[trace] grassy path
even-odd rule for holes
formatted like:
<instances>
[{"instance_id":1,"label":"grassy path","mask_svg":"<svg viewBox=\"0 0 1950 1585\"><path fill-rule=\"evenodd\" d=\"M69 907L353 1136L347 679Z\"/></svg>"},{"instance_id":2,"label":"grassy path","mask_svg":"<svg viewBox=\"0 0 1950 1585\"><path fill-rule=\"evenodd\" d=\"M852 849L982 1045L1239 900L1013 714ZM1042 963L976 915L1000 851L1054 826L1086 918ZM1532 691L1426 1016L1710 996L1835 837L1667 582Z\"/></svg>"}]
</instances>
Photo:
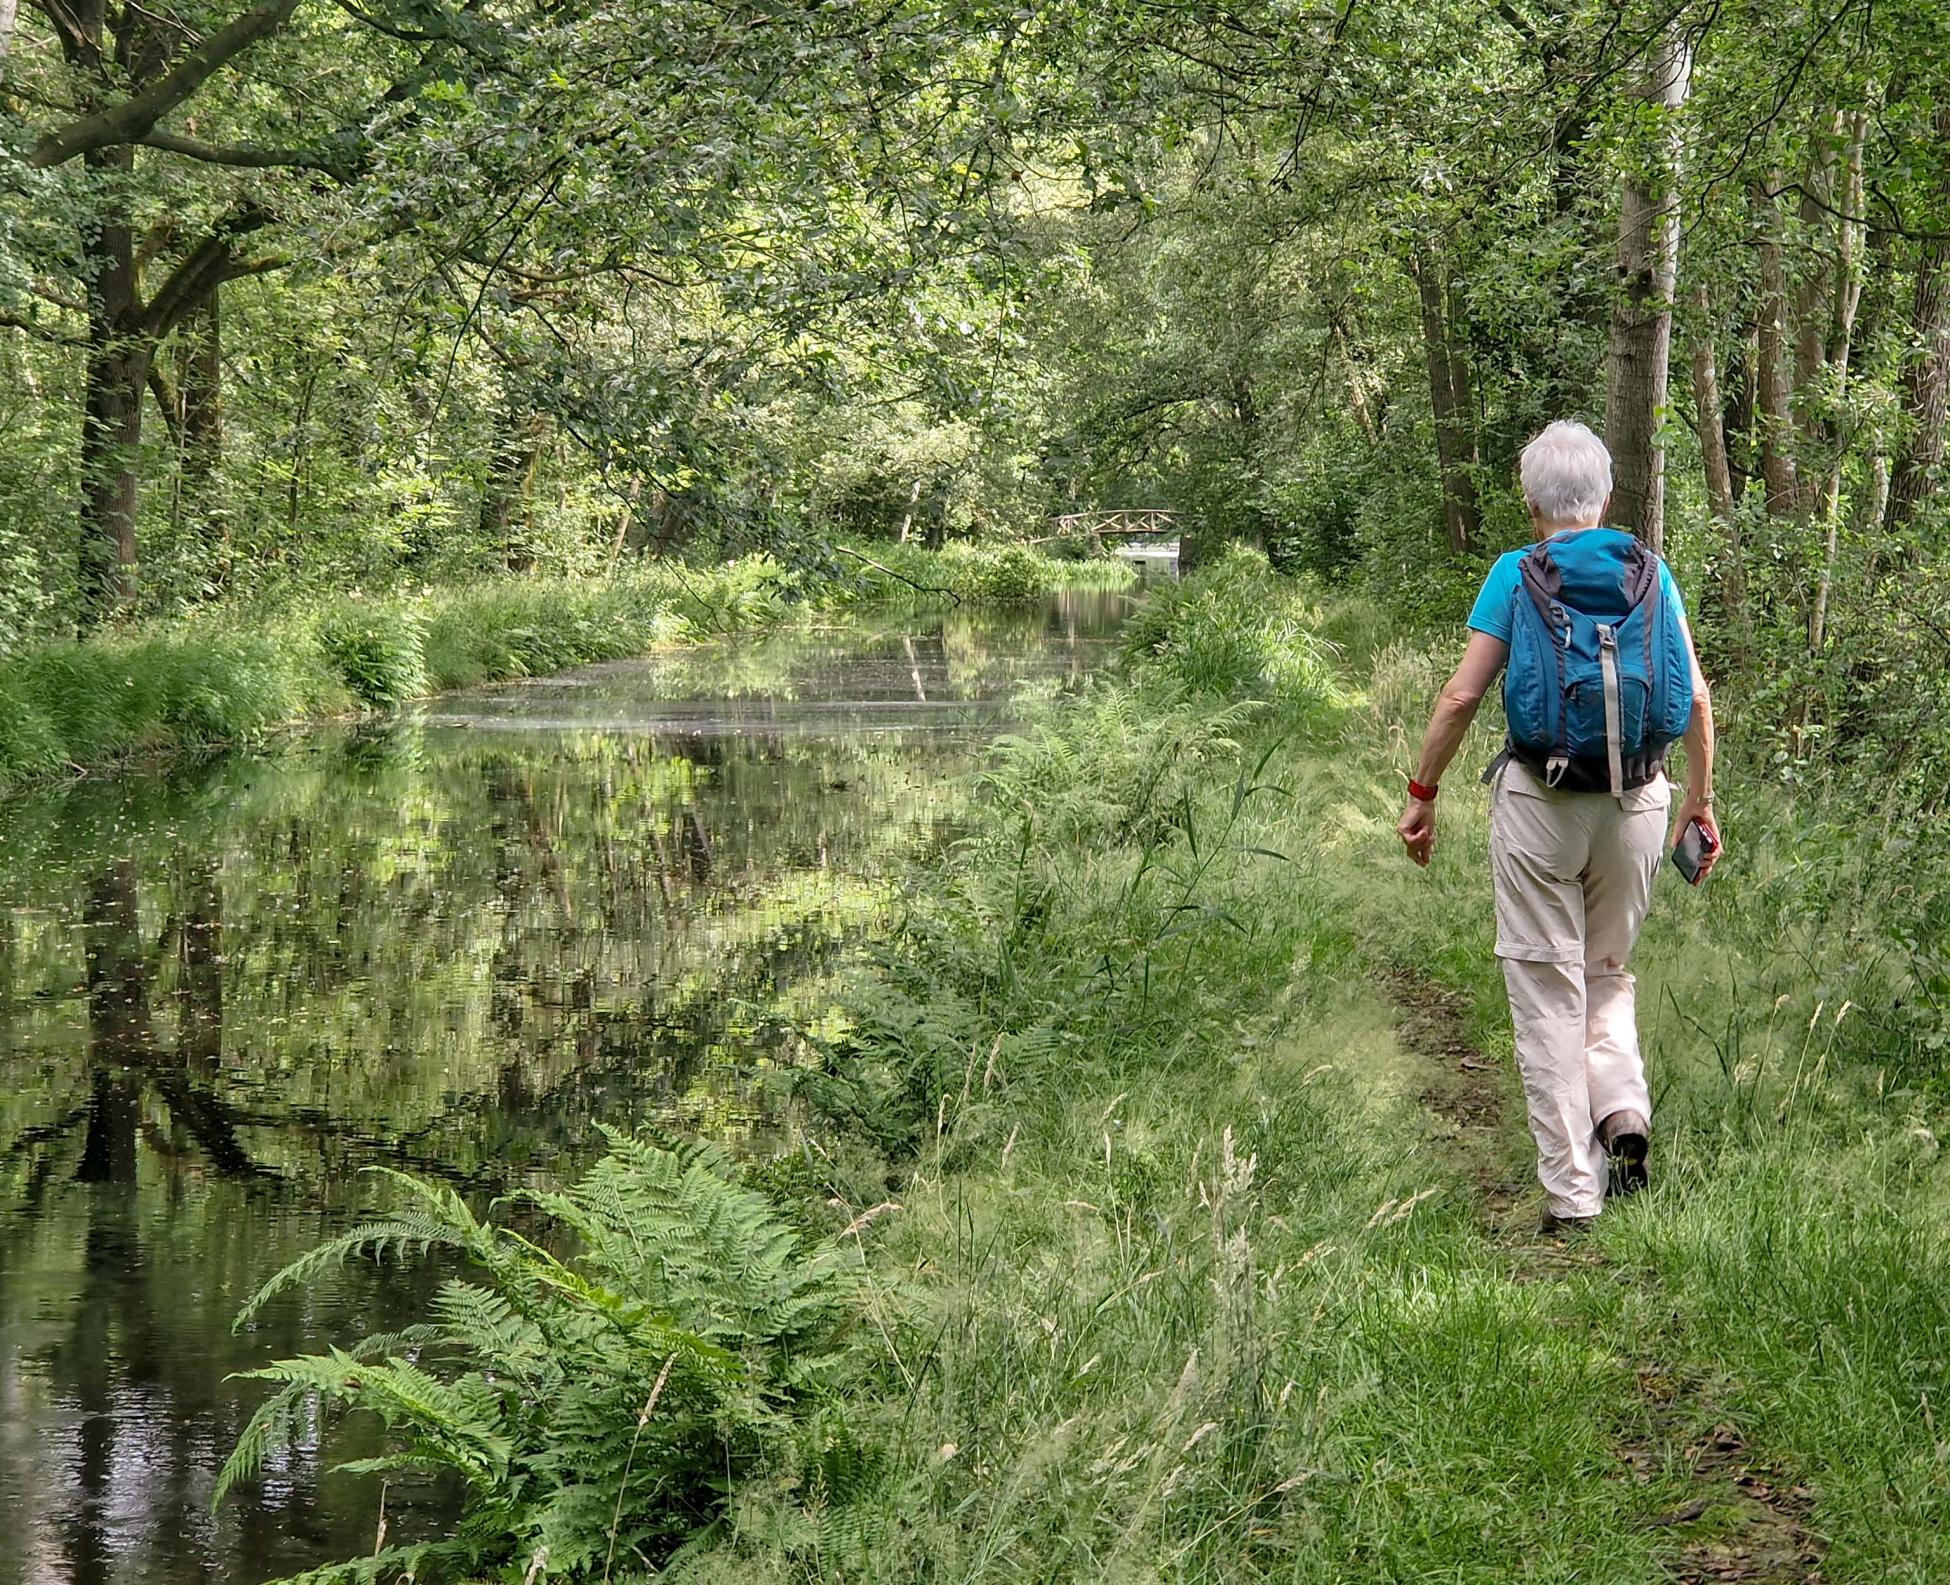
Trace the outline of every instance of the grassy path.
<instances>
[{"instance_id":1,"label":"grassy path","mask_svg":"<svg viewBox=\"0 0 1950 1585\"><path fill-rule=\"evenodd\" d=\"M1813 1493L1791 1475L1753 1457L1740 1430L1712 1405L1706 1384L1676 1375L1669 1363L1643 1355L1644 1339L1633 1339L1639 1346L1621 1362L1635 1381L1640 1407L1620 1428L1616 1441L1618 1468L1606 1478L1634 1483L1677 1479L1691 1495L1673 1509L1644 1518L1646 1529L1671 1535L1672 1556L1661 1559L1678 1585L1747 1582L1751 1585L1819 1585L1824 1547L1808 1527ZM1472 1188L1494 1251L1514 1282L1553 1281L1582 1270L1598 1281L1614 1275L1601 1255L1588 1244L1537 1238L1523 1186L1515 1179L1529 1149L1520 1087L1507 1066L1487 1058L1468 1038L1469 1010L1461 995L1397 969L1380 979L1397 1012L1397 1038L1428 1076L1419 1100L1442 1122L1437 1135ZM1566 1324L1583 1324L1573 1290Z\"/></svg>"},{"instance_id":2,"label":"grassy path","mask_svg":"<svg viewBox=\"0 0 1950 1585\"><path fill-rule=\"evenodd\" d=\"M903 1517L876 1529L875 1578L1412 1581L1937 1581L1950 1576L1950 1453L1934 1408L1950 1394L1950 1177L1939 1163L1927 1051L1901 1013L1918 995L1885 943L1900 927L1863 858L1819 844L1828 816L1730 777L1737 861L1703 894L1665 888L1635 962L1659 1120L1659 1182L1570 1246L1544 1243L1489 923L1484 800L1460 777L1431 871L1409 867L1391 833L1403 762L1449 656L1396 641L1238 562L1207 572L1133 624L1136 667L999 747L966 838L920 886L879 979L851 991L852 1035L832 1055L833 1111L876 1140L875 1166L837 1154L825 1185L848 1219L890 1197L902 1206L875 1225L874 1266L912 1305L888 1493ZM1487 729L1462 763L1490 758Z\"/></svg>"}]
</instances>

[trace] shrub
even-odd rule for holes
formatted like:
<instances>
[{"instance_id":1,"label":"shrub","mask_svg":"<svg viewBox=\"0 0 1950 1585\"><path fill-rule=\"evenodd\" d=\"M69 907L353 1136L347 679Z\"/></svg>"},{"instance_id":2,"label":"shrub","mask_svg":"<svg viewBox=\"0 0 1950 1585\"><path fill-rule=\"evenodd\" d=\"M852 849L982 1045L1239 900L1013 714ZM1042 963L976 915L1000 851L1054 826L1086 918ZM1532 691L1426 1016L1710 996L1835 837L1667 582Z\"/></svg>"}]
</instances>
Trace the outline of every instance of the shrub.
<instances>
[{"instance_id":1,"label":"shrub","mask_svg":"<svg viewBox=\"0 0 1950 1585\"><path fill-rule=\"evenodd\" d=\"M1124 627L1125 653L1141 673L1162 673L1197 691L1230 697L1253 696L1287 706L1310 707L1328 703L1335 695L1331 650L1317 634L1321 616L1300 585L1272 572L1262 554L1239 548L1147 601Z\"/></svg>"},{"instance_id":2,"label":"shrub","mask_svg":"<svg viewBox=\"0 0 1950 1585\"><path fill-rule=\"evenodd\" d=\"M244 1308L241 1326L280 1292L301 1287L348 1256L448 1252L475 1273L442 1284L422 1325L251 1373L277 1387L248 1424L219 1478L217 1499L307 1432L313 1403L373 1411L387 1426L393 1451L343 1468L359 1472L411 1470L459 1477L464 1507L451 1535L435 1542L395 1546L326 1572L338 1578L391 1578L436 1566L452 1578L526 1567L545 1550L550 1579L594 1579L655 1564L723 1507L733 1482L774 1449L846 1367L855 1289L836 1246L802 1239L761 1194L734 1181L725 1155L714 1145L669 1148L609 1130L609 1153L571 1190L519 1197L574 1254L560 1259L512 1228L475 1217L454 1189L388 1172L412 1197L410 1209L346 1232L278 1273Z\"/></svg>"},{"instance_id":3,"label":"shrub","mask_svg":"<svg viewBox=\"0 0 1950 1585\"><path fill-rule=\"evenodd\" d=\"M303 704L296 674L294 646L287 640L213 635L201 638L194 635L183 641L157 641L144 646L131 657L139 667L153 667L158 680L158 722L174 736L193 743L245 740L265 727L298 713Z\"/></svg>"},{"instance_id":4,"label":"shrub","mask_svg":"<svg viewBox=\"0 0 1950 1585\"><path fill-rule=\"evenodd\" d=\"M354 697L372 708L394 708L427 692L428 682L424 649L424 621L417 610L407 605L371 605L354 601L324 617L318 629L319 642Z\"/></svg>"},{"instance_id":5,"label":"shrub","mask_svg":"<svg viewBox=\"0 0 1950 1585\"><path fill-rule=\"evenodd\" d=\"M0 687L0 780L10 780L48 772L59 768L64 758L60 738L52 722L36 706L13 687Z\"/></svg>"}]
</instances>

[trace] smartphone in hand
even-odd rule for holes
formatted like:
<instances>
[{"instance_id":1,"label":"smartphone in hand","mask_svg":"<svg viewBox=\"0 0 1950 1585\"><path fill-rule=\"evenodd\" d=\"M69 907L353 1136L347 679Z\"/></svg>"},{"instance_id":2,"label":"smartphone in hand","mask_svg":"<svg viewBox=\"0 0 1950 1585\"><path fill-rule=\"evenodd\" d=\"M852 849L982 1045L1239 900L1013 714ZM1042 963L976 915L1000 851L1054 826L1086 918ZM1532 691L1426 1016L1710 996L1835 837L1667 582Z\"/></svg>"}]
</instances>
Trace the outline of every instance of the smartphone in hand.
<instances>
[{"instance_id":1,"label":"smartphone in hand","mask_svg":"<svg viewBox=\"0 0 1950 1585\"><path fill-rule=\"evenodd\" d=\"M1671 854L1671 862L1691 886L1700 884L1702 865L1706 857L1715 850L1717 845L1701 822L1695 819L1690 821Z\"/></svg>"}]
</instances>

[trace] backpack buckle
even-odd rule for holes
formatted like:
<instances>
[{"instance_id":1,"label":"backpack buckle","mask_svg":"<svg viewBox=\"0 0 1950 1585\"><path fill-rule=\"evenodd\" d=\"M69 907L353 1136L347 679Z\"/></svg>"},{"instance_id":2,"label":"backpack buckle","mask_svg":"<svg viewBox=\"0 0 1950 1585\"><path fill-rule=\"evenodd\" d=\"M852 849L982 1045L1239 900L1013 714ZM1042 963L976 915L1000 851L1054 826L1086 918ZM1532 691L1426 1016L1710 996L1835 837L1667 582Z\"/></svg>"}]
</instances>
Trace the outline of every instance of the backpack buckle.
<instances>
[{"instance_id":1,"label":"backpack buckle","mask_svg":"<svg viewBox=\"0 0 1950 1585\"><path fill-rule=\"evenodd\" d=\"M1569 768L1570 762L1568 755L1554 754L1547 758L1545 766L1545 785L1554 790L1558 788Z\"/></svg>"}]
</instances>

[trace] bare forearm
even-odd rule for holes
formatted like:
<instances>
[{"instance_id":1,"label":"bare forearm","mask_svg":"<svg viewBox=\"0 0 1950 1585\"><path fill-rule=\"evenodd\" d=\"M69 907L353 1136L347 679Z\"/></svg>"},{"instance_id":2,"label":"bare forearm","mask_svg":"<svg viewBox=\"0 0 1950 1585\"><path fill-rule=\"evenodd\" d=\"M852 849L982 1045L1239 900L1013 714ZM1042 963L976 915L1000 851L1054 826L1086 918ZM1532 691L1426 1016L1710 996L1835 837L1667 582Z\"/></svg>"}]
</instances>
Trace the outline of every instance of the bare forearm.
<instances>
[{"instance_id":1,"label":"bare forearm","mask_svg":"<svg viewBox=\"0 0 1950 1585\"><path fill-rule=\"evenodd\" d=\"M1716 744L1715 727L1710 693L1702 688L1696 695L1692 717L1682 740L1686 755L1687 796L1691 801L1704 802L1711 797L1713 785L1713 769Z\"/></svg>"},{"instance_id":2,"label":"bare forearm","mask_svg":"<svg viewBox=\"0 0 1950 1585\"><path fill-rule=\"evenodd\" d=\"M1418 762L1415 780L1429 786L1435 786L1454 758L1464 739L1480 704L1480 699L1455 696L1446 691L1438 700L1427 729Z\"/></svg>"}]
</instances>

